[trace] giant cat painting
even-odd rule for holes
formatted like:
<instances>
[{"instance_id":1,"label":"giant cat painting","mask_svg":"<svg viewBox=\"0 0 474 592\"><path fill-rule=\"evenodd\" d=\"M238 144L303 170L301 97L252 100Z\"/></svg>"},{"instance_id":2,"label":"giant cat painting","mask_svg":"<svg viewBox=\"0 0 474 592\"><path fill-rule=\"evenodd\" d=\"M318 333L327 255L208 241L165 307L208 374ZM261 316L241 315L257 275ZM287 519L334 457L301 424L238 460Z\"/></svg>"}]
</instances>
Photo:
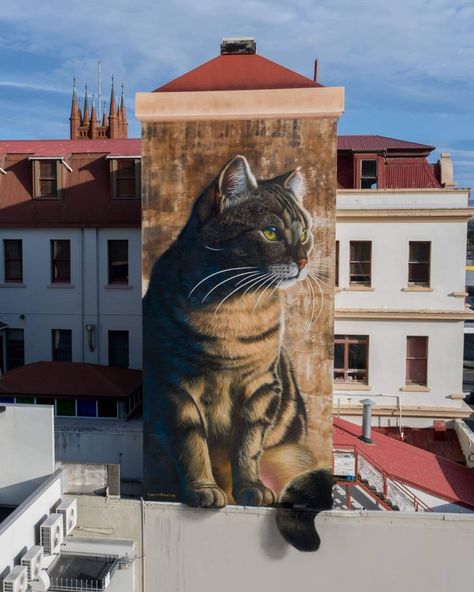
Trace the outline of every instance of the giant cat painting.
<instances>
[{"instance_id":1,"label":"giant cat painting","mask_svg":"<svg viewBox=\"0 0 474 592\"><path fill-rule=\"evenodd\" d=\"M314 272L312 219L303 206L304 178L299 168L272 179L257 180L244 156L235 156L195 201L189 220L178 237L154 265L144 303L145 442L147 453L148 494L153 499L180 501L193 506L220 508L229 503L254 506L277 506L277 524L284 538L300 550L316 550L320 543L314 524L315 514L332 506L332 477L327 471L314 469L315 460L305 446L307 417L291 361L291 353L282 346L285 326L282 290L289 289L298 282L318 282ZM308 324L316 321L314 301L307 312ZM310 284L313 295L318 286Z\"/></svg>"}]
</instances>

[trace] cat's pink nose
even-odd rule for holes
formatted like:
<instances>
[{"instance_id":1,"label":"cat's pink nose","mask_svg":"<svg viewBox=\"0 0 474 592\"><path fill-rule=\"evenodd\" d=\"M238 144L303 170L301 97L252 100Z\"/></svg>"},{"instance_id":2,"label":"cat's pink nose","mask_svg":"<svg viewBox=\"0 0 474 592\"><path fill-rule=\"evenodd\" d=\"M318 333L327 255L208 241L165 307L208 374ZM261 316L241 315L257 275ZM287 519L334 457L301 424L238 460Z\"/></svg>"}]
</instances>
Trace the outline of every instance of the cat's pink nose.
<instances>
[{"instance_id":1,"label":"cat's pink nose","mask_svg":"<svg viewBox=\"0 0 474 592\"><path fill-rule=\"evenodd\" d=\"M297 262L299 269L303 269L307 264L308 263L308 259L304 258L305 259L299 259Z\"/></svg>"}]
</instances>

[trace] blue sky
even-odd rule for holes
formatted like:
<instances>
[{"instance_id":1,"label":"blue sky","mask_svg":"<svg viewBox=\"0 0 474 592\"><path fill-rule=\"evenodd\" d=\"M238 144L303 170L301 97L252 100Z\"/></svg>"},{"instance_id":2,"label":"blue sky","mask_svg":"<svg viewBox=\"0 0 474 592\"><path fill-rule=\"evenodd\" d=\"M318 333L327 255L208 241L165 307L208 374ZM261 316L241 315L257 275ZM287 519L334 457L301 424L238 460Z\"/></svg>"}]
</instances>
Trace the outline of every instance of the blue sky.
<instances>
[{"instance_id":1,"label":"blue sky","mask_svg":"<svg viewBox=\"0 0 474 592\"><path fill-rule=\"evenodd\" d=\"M97 60L102 62L103 94L108 98L112 74L118 85L124 81L131 136L139 136L139 126L133 116L134 92L151 90L217 55L222 36L256 36L258 53L308 76L312 76L314 58L320 60L320 80L323 84L346 86L346 111L340 122L339 134L379 134L436 145L439 151L451 152L455 166L455 177L459 186L474 186L474 2L470 0L400 0L391 3L378 0L240 0L236 2L221 0L126 1L46 0L42 4L32 0L17 0L2 4L0 15L0 110L0 138L67 138L72 78L76 76L80 95L88 82L90 92L97 92Z\"/></svg>"}]
</instances>

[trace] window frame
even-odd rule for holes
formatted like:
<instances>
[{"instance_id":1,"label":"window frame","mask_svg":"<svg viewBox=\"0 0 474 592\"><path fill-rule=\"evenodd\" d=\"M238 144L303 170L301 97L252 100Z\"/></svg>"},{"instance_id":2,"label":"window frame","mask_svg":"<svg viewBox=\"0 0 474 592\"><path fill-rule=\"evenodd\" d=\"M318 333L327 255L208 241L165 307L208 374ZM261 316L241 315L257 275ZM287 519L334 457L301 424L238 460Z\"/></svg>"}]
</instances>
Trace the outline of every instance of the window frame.
<instances>
[{"instance_id":1,"label":"window frame","mask_svg":"<svg viewBox=\"0 0 474 592\"><path fill-rule=\"evenodd\" d=\"M53 157L47 158L33 157L29 159L32 161L33 192L33 198L44 200L57 200L62 198L63 192L62 165L63 157ZM55 162L55 174L56 190L54 194L43 195L41 191L41 163L45 162Z\"/></svg>"},{"instance_id":2,"label":"window frame","mask_svg":"<svg viewBox=\"0 0 474 592\"><path fill-rule=\"evenodd\" d=\"M424 287L429 288L431 285L431 245L431 241L409 241L408 268L408 280L407 285L410 287ZM416 244L423 244L428 245L428 257L427 261L412 261L412 255L411 251L412 245ZM410 276L412 268L412 266L416 266L418 265L427 265L428 269L427 277L428 276L427 281L418 281L410 280Z\"/></svg>"},{"instance_id":3,"label":"window frame","mask_svg":"<svg viewBox=\"0 0 474 592\"><path fill-rule=\"evenodd\" d=\"M372 287L372 241L362 240L351 240L349 244L349 286L359 286ZM358 260L352 259L352 246L356 244L369 244L369 260L364 260L362 259ZM352 280L353 276L364 275L359 273L352 273L353 265L368 264L369 266L368 281L358 281Z\"/></svg>"},{"instance_id":4,"label":"window frame","mask_svg":"<svg viewBox=\"0 0 474 592\"><path fill-rule=\"evenodd\" d=\"M344 368L336 368L335 363L335 357L334 355L333 384L348 384L369 385L369 357L370 335L334 335L334 346L341 343L344 347ZM349 368L349 345L360 344L365 345L366 369ZM365 372L365 379L363 380L348 379L351 372ZM335 373L337 372L343 372L343 378L340 380L336 380Z\"/></svg>"},{"instance_id":5,"label":"window frame","mask_svg":"<svg viewBox=\"0 0 474 592\"><path fill-rule=\"evenodd\" d=\"M129 239L107 239L107 266L108 274L107 283L109 286L113 286L122 285L122 286L129 285L130 261L129 253L130 255L129 243ZM113 274L112 272L114 263L121 263L120 259L114 262L111 259L111 243L120 243L118 242L126 243L127 247L127 274L126 279L112 279Z\"/></svg>"},{"instance_id":6,"label":"window frame","mask_svg":"<svg viewBox=\"0 0 474 592\"><path fill-rule=\"evenodd\" d=\"M109 157L110 176L111 182L111 195L112 199L123 200L134 200L141 199L141 158L132 156L128 157ZM134 164L134 177L135 191L134 195L119 195L119 184L120 179L119 170L119 162L123 162L129 161ZM133 177L125 177L131 179Z\"/></svg>"},{"instance_id":7,"label":"window frame","mask_svg":"<svg viewBox=\"0 0 474 592\"><path fill-rule=\"evenodd\" d=\"M406 343L406 359L405 370L406 368L405 383L406 387L428 387L428 366L429 344L429 336L411 336L407 336ZM424 382L416 382L409 378L409 361L415 361L418 360L424 360L424 370L425 378ZM423 339L425 344L425 352L424 356L409 356L409 339Z\"/></svg>"},{"instance_id":8,"label":"window frame","mask_svg":"<svg viewBox=\"0 0 474 592\"><path fill-rule=\"evenodd\" d=\"M340 261L340 241L336 239L335 246L335 287L337 288L339 287L339 283Z\"/></svg>"},{"instance_id":9,"label":"window frame","mask_svg":"<svg viewBox=\"0 0 474 592\"><path fill-rule=\"evenodd\" d=\"M8 371L25 365L25 340L24 329L20 328L8 327L6 330L6 337L5 342L6 346L5 359L6 371ZM11 365L10 362L11 361L10 344L13 341L16 343L20 343L20 340L13 340L9 338L9 337L13 331L21 331L22 337L21 344L22 342L22 354L21 359L18 355L17 358L22 360L22 363L18 364Z\"/></svg>"},{"instance_id":10,"label":"window frame","mask_svg":"<svg viewBox=\"0 0 474 592\"><path fill-rule=\"evenodd\" d=\"M51 284L71 284L71 239L50 239L50 280ZM68 255L67 259L68 267L68 279L55 279L55 266L57 261L62 262L66 261L66 259L60 259L54 255L55 243L61 243L68 243Z\"/></svg>"},{"instance_id":11,"label":"window frame","mask_svg":"<svg viewBox=\"0 0 474 592\"><path fill-rule=\"evenodd\" d=\"M23 284L24 275L23 270L23 239L3 239L3 252L4 274L4 278L3 276L4 283ZM12 262L19 262L21 269L21 278L12 278L7 276L8 265ZM13 242L17 243L21 246L19 250L20 254L18 258L7 258L7 243L11 243Z\"/></svg>"},{"instance_id":12,"label":"window frame","mask_svg":"<svg viewBox=\"0 0 474 592\"><path fill-rule=\"evenodd\" d=\"M51 361L61 361L72 362L72 329L51 329ZM67 333L70 339L70 343L69 347L61 346L60 342L61 340L61 334L65 335ZM69 352L70 354L69 359L63 359L56 357L58 353L62 352ZM56 333L58 333L59 340L58 341L58 348L55 347L56 339Z\"/></svg>"},{"instance_id":13,"label":"window frame","mask_svg":"<svg viewBox=\"0 0 474 592\"><path fill-rule=\"evenodd\" d=\"M128 330L114 329L110 329L107 334L107 338L108 365L115 367L130 368L130 333ZM111 340L112 334L118 334L116 333L127 334L127 345L126 349L127 353L127 366L121 364L111 363L111 358L114 358L111 355L111 349L116 350L125 350L125 346L111 346Z\"/></svg>"}]
</instances>

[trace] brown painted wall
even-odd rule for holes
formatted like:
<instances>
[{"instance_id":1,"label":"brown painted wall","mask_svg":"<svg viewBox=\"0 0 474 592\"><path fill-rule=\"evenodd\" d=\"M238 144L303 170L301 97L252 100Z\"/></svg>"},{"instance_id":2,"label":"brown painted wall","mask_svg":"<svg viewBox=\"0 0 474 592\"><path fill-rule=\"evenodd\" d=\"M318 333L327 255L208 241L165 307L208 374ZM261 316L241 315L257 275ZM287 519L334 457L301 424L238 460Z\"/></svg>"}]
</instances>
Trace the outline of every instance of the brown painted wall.
<instances>
[{"instance_id":1,"label":"brown painted wall","mask_svg":"<svg viewBox=\"0 0 474 592\"><path fill-rule=\"evenodd\" d=\"M300 284L285 291L286 301L286 319L285 342L297 374L298 383L306 401L310 427L309 442L322 466L331 466L332 434L332 376L334 291L333 286L336 183L336 117L321 118L238 121L190 121L143 123L142 159L143 223L143 277L145 290L152 264L177 236L189 216L192 203L232 157L238 154L245 155L257 178L268 179L301 165L308 186L304 206L314 216L315 246L311 256L328 274L327 282L321 282L323 305L317 322L305 333L311 314L311 299L305 286ZM315 314L318 314L321 301L318 296Z\"/></svg>"}]
</instances>

